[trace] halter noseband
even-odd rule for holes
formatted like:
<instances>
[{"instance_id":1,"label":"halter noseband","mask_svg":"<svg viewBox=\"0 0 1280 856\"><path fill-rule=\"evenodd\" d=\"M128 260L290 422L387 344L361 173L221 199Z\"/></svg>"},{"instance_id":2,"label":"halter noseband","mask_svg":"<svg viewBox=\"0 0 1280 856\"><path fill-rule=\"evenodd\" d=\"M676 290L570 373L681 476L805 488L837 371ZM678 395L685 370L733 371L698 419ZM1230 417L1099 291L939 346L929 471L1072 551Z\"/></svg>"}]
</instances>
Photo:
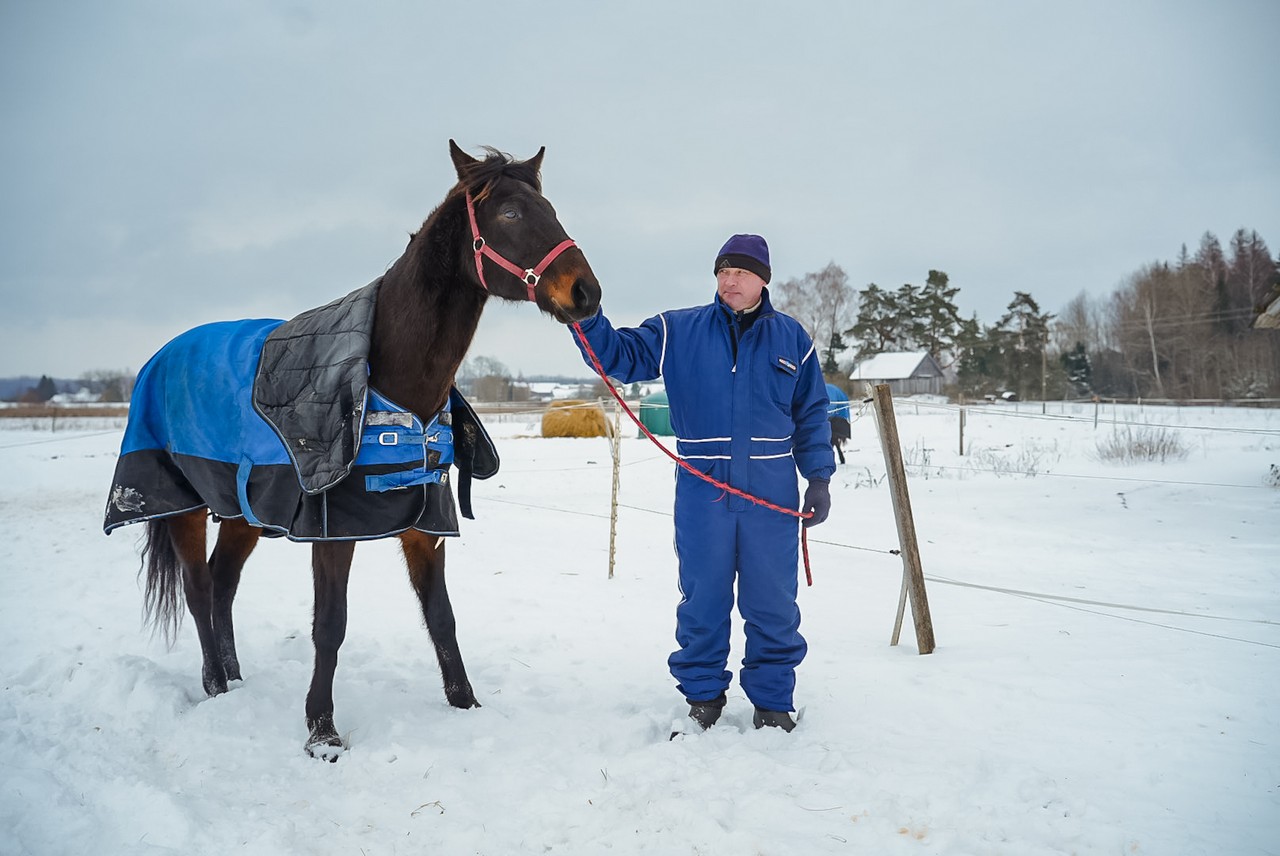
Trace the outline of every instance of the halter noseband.
<instances>
[{"instance_id":1,"label":"halter noseband","mask_svg":"<svg viewBox=\"0 0 1280 856\"><path fill-rule=\"evenodd\" d=\"M562 252L577 245L574 240L567 238L551 250L535 267L522 269L491 248L480 234L471 195L468 191L465 196L473 239L473 247L477 272L482 286L488 290L483 269L483 258L487 256L503 268L519 278L527 285L528 301L536 301L535 291L543 272Z\"/></svg>"}]
</instances>

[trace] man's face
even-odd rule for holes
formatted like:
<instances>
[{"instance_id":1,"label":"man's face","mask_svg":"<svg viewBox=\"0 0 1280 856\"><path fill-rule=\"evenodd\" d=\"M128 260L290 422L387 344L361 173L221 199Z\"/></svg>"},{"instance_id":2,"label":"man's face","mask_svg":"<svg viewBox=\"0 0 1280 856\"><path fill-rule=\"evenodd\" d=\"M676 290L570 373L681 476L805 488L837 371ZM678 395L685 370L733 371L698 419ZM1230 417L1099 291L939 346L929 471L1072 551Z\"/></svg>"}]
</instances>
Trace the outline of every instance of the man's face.
<instances>
[{"instance_id":1,"label":"man's face","mask_svg":"<svg viewBox=\"0 0 1280 856\"><path fill-rule=\"evenodd\" d=\"M743 269L725 267L716 272L718 292L723 302L734 311L741 311L752 307L760 300L765 281L754 273Z\"/></svg>"}]
</instances>

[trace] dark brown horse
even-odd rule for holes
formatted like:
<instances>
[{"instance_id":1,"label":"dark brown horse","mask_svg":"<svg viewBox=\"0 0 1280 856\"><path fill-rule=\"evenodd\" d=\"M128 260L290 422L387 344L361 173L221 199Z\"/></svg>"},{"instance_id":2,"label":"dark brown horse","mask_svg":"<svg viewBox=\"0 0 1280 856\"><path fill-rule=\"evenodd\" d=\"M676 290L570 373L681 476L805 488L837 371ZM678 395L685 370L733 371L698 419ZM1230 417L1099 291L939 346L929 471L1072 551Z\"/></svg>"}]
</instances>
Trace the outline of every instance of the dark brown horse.
<instances>
[{"instance_id":1,"label":"dark brown horse","mask_svg":"<svg viewBox=\"0 0 1280 856\"><path fill-rule=\"evenodd\" d=\"M488 297L535 301L539 309L566 325L596 312L601 288L581 251L568 239L551 204L541 195L540 168L545 149L523 163L491 149L482 161L472 158L449 141L458 182L410 240L407 249L380 280L367 356L368 386L427 423L447 404L456 371L468 350ZM195 623L203 654L203 685L209 696L227 691L228 681L242 678L233 633L232 607L243 566L263 533L251 513L227 515L208 496L190 500L192 507L144 518L145 496L116 487L112 499L116 509L133 509L135 520L147 520L147 539L143 554L149 617L164 628L175 628L181 617L181 594ZM338 652L346 630L348 580L356 538L313 540L315 666L305 706L308 753L333 760L344 750L334 719L333 684ZM402 528L397 534L438 660L448 703L461 709L479 706L467 676L456 640L454 615L446 588L444 539L415 527ZM214 549L206 556L207 518L212 509L219 524Z\"/></svg>"}]
</instances>

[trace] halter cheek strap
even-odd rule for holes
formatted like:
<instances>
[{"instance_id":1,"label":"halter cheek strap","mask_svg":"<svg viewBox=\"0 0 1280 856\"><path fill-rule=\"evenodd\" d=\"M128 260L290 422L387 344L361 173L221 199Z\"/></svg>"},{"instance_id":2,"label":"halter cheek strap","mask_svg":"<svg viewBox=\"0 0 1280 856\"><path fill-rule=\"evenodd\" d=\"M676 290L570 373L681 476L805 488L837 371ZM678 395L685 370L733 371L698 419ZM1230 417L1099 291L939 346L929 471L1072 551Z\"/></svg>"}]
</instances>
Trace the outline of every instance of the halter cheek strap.
<instances>
[{"instance_id":1,"label":"halter cheek strap","mask_svg":"<svg viewBox=\"0 0 1280 856\"><path fill-rule=\"evenodd\" d=\"M476 267L479 279L483 287L488 290L483 268L483 259L487 257L512 274L518 277L526 284L529 301L536 301L536 288L544 271L562 252L577 245L574 240L567 238L550 250L536 266L522 269L491 248L480 234L471 195L468 191L465 196L473 240Z\"/></svg>"}]
</instances>

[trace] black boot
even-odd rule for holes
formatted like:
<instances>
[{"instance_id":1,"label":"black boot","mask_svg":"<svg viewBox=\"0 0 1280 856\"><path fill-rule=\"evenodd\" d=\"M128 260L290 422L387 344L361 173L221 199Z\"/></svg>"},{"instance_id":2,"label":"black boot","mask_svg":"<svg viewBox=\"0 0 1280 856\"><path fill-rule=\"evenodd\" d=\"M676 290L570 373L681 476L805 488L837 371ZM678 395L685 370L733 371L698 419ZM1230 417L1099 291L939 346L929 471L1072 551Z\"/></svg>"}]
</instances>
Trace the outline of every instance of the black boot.
<instances>
[{"instance_id":1,"label":"black boot","mask_svg":"<svg viewBox=\"0 0 1280 856\"><path fill-rule=\"evenodd\" d=\"M715 699L704 701L690 701L690 710L688 716L696 722L704 731L714 725L718 720L726 704L726 695L723 693Z\"/></svg>"},{"instance_id":2,"label":"black boot","mask_svg":"<svg viewBox=\"0 0 1280 856\"><path fill-rule=\"evenodd\" d=\"M786 732L790 732L797 726L789 711L772 711L756 707L753 718L754 728L759 729L766 727L780 727Z\"/></svg>"},{"instance_id":3,"label":"black boot","mask_svg":"<svg viewBox=\"0 0 1280 856\"><path fill-rule=\"evenodd\" d=\"M726 704L726 695L723 693L715 699L703 701L690 701L689 717L697 726L697 731L705 731L717 722ZM684 732L680 731L673 731L670 737L672 740Z\"/></svg>"}]
</instances>

